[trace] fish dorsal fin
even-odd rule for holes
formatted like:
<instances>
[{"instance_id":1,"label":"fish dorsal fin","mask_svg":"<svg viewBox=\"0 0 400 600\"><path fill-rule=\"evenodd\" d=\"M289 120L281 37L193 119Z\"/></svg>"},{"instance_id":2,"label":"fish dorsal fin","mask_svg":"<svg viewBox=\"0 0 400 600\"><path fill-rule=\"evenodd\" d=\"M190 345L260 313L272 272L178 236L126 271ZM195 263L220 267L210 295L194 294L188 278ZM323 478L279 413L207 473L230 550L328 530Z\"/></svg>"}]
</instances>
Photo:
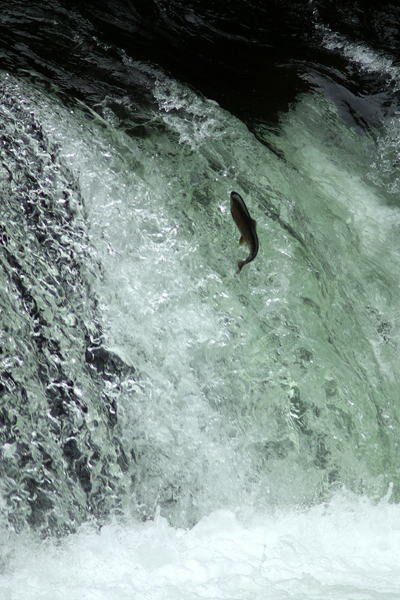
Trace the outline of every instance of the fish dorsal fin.
<instances>
[{"instance_id":1,"label":"fish dorsal fin","mask_svg":"<svg viewBox=\"0 0 400 600\"><path fill-rule=\"evenodd\" d=\"M257 221L251 218L251 222L254 228L255 229L256 229L257 223Z\"/></svg>"},{"instance_id":2,"label":"fish dorsal fin","mask_svg":"<svg viewBox=\"0 0 400 600\"><path fill-rule=\"evenodd\" d=\"M245 243L245 239L244 239L243 235L242 235L239 241L239 245L243 245Z\"/></svg>"}]
</instances>

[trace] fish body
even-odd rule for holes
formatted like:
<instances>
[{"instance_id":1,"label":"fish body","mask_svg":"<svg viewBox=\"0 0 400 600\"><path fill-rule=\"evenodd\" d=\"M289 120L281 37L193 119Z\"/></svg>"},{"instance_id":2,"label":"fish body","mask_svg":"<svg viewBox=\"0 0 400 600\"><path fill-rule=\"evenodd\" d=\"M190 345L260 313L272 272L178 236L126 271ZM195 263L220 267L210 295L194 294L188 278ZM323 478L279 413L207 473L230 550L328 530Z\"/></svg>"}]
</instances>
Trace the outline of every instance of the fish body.
<instances>
[{"instance_id":1,"label":"fish body","mask_svg":"<svg viewBox=\"0 0 400 600\"><path fill-rule=\"evenodd\" d=\"M238 274L244 266L252 261L253 261L257 254L259 249L259 243L256 231L256 220L252 219L245 203L241 196L235 192L231 192L230 203L231 212L233 219L237 226L241 234L239 244L247 243L250 249L250 253L246 260L238 262Z\"/></svg>"}]
</instances>

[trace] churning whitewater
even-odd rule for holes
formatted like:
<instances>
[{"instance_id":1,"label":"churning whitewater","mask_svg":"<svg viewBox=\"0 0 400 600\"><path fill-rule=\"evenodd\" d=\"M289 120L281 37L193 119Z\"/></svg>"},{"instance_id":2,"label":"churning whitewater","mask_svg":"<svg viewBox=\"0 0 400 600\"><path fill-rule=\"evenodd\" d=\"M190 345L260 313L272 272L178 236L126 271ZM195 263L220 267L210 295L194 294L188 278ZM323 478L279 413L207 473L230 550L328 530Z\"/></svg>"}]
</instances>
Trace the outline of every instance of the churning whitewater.
<instances>
[{"instance_id":1,"label":"churning whitewater","mask_svg":"<svg viewBox=\"0 0 400 600\"><path fill-rule=\"evenodd\" d=\"M124 57L125 68L137 69L153 101L140 110L129 98L106 97L94 110L81 101L67 101L63 93L33 75L24 79L1 73L2 199L0 214L1 237L2 403L0 591L7 600L46 598L291 598L397 598L400 592L398 506L399 492L397 423L400 245L398 238L400 215L387 175L388 152L399 153L394 136L383 129L363 138L342 121L334 105L317 94L304 94L274 129L259 127L256 138L240 120L157 69ZM230 216L230 190L251 199L252 216L257 222L260 247L257 258L236 277L237 230Z\"/></svg>"}]
</instances>

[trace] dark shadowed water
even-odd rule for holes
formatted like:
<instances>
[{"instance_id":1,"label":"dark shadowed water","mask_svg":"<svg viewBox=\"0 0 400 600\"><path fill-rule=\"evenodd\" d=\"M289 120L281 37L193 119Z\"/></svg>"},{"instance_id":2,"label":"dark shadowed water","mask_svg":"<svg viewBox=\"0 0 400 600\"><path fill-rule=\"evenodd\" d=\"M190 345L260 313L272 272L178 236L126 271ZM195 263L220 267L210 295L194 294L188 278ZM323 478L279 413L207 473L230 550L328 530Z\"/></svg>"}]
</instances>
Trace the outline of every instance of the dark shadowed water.
<instances>
[{"instance_id":1,"label":"dark shadowed water","mask_svg":"<svg viewBox=\"0 0 400 600\"><path fill-rule=\"evenodd\" d=\"M303 598L397 598L400 582L397 562L399 479L399 276L400 272L398 8L389 4L374 10L360 2L349 8L329 2L163 2L46 3L12 2L0 4L0 285L0 592L7 598ZM236 276L237 262L246 256L228 206L232 189L242 195L257 225L260 248L257 258Z\"/></svg>"}]
</instances>

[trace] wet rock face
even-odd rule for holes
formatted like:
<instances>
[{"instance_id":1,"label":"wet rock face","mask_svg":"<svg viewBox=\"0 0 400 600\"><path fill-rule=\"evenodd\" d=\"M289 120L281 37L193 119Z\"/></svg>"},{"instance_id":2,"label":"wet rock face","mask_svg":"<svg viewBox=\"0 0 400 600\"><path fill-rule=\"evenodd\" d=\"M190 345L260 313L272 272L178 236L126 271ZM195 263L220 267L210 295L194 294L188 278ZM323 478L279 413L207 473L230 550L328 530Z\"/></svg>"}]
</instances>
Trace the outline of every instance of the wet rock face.
<instances>
[{"instance_id":1,"label":"wet rock face","mask_svg":"<svg viewBox=\"0 0 400 600\"><path fill-rule=\"evenodd\" d=\"M115 502L106 500L111 483L117 484L120 474L128 469L128 458L120 459L121 446L113 432L117 424L117 400L120 378L128 375L133 378L133 371L103 347L96 315L96 302L84 277L88 264L84 209L74 177L57 157L57 148L49 142L23 100L3 82L2 91L1 153L3 176L1 181L0 236L1 305L0 320L0 436L1 494L10 523L18 530L28 524L44 532L71 530L85 517L88 510L103 516ZM109 474L109 465L114 463L114 477Z\"/></svg>"},{"instance_id":2,"label":"wet rock face","mask_svg":"<svg viewBox=\"0 0 400 600\"><path fill-rule=\"evenodd\" d=\"M0 513L16 530L28 525L44 533L71 531L90 514L101 518L123 509L122 502L132 502L141 518L151 517L159 505L170 516L176 508L176 524L181 526L202 491L203 479L189 462L176 463L173 435L167 442L150 439L161 420L151 415L151 426L140 429L148 399L142 389L143 411L132 412L127 428L123 431L123 387L126 410L137 402L140 362L136 371L105 347L97 303L89 282L102 273L91 253L78 177L63 162L56 132L48 136L35 115L35 101L1 72L0 148ZM143 82L155 77L148 65L157 64L240 117L265 145L271 144L284 169L285 151L272 140L276 132L271 125L304 90L313 90L334 101L344 122L361 133L397 109L398 92L380 90L385 73L377 75L358 69L346 54L322 45L323 29L357 41L367 40L374 47L396 53L398 48L399 8L389 3L371 9L367 2L287 1L170 2L166 0L73 3L54 0L44 6L10 0L0 11L0 66L46 88L39 101L50 107L54 95L73 112L83 98L89 120L99 115L107 126L106 109L113 113L112 126L135 136L161 138L167 129L154 124L153 112L161 106ZM328 484L340 479L333 444L330 448L322 424L320 409L296 386L283 383L284 402L289 402L297 427L308 448L309 465L327 473ZM306 251L303 216L286 217L286 200L274 198L285 210L282 214L242 172L242 186L257 193L268 216ZM350 437L359 419L334 408L340 387L332 375L323 388L323 399L334 416L334 430ZM289 436L255 445L260 471L274 460L285 461L296 449ZM162 103L162 114L177 118L186 105L186 90L176 103ZM309 370L313 357L302 343L295 357L296 370ZM315 322L322 318L319 304L305 295L300 302L313 313ZM182 120L202 128L202 117L190 108ZM201 390L215 410L220 400L210 385ZM378 417L376 429L387 448L382 413L374 409ZM181 156L182 143L176 144L179 134L170 145L172 153ZM313 108L318 120L328 131L330 121L320 121L324 111ZM187 524L192 525L203 510L196 506ZM386 345L390 340L386 329L376 328ZM214 173L204 189L215 193ZM175 177L178 169L172 159L167 173ZM224 172L217 153L214 172ZM279 356L283 355L275 332L273 338ZM393 163L390 159L387 178L393 179ZM226 158L230 166L223 174L224 178L236 161ZM187 456L187 447L181 442L181 456ZM193 199L202 203L200 192L194 192ZM202 172L191 181L204 182ZM140 176L145 180L149 173L142 167ZM343 144L341 129L333 130ZM379 324L391 322L382 315ZM170 93L170 82L161 85ZM279 410L277 420L285 425Z\"/></svg>"}]
</instances>

